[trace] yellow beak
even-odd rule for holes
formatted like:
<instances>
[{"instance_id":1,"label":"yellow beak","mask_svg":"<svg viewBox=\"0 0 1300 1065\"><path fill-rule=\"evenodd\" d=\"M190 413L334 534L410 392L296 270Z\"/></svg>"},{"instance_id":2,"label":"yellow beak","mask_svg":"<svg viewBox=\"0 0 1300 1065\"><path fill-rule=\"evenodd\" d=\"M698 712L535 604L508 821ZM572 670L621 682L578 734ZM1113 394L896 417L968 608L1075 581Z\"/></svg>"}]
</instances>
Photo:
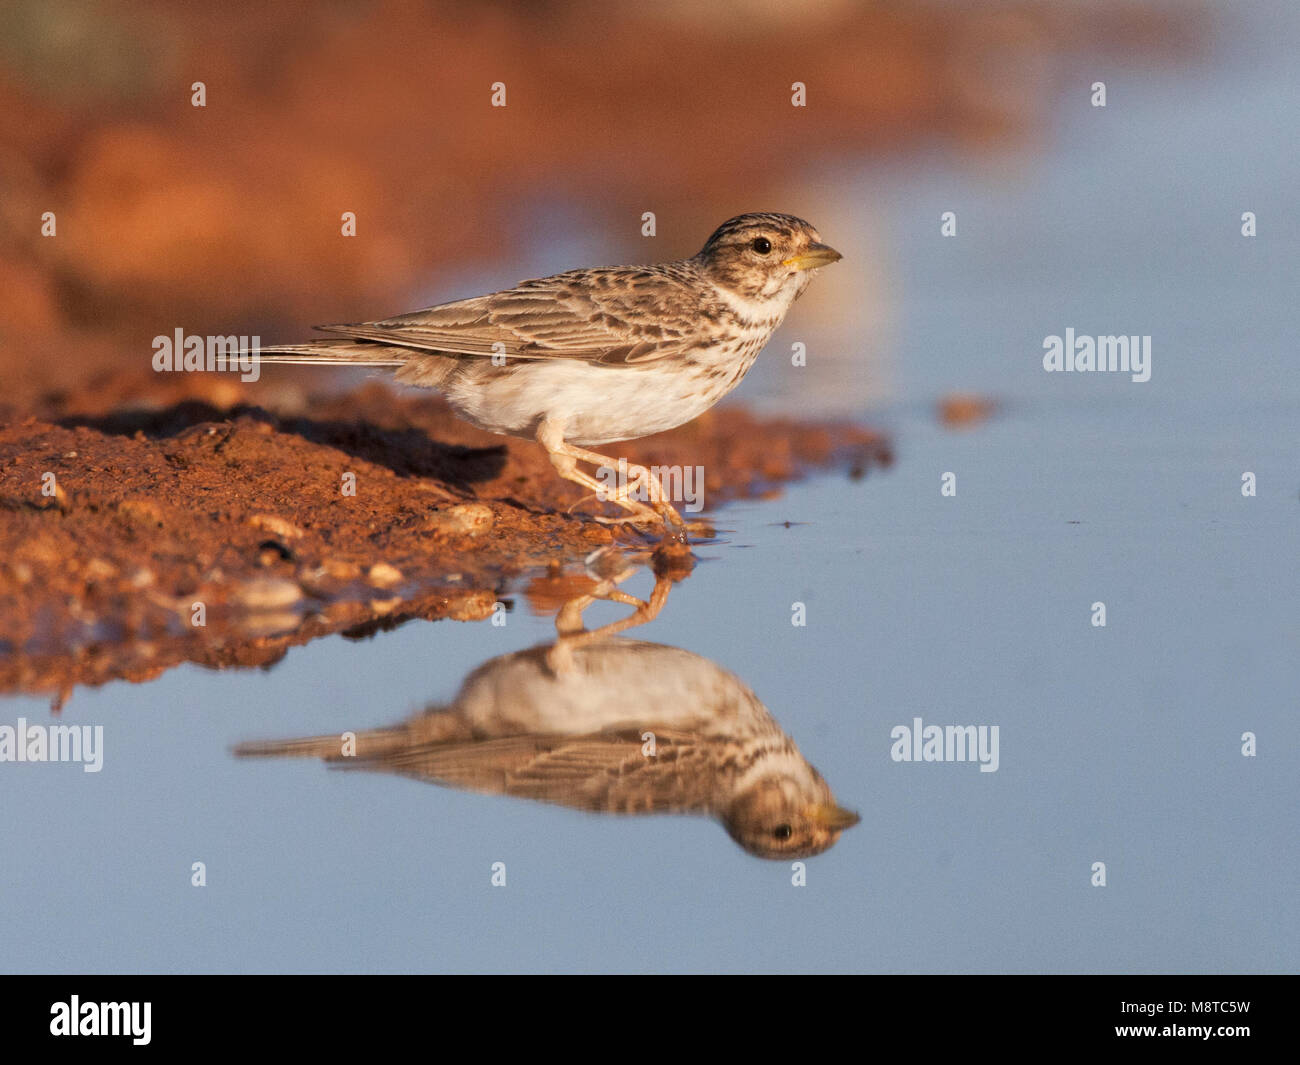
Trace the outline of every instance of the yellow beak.
<instances>
[{"instance_id":1,"label":"yellow beak","mask_svg":"<svg viewBox=\"0 0 1300 1065\"><path fill-rule=\"evenodd\" d=\"M798 270L806 270L813 269L828 265L841 259L842 255L834 249L826 245L818 243L813 243L801 254L783 261L782 266L792 266Z\"/></svg>"},{"instance_id":2,"label":"yellow beak","mask_svg":"<svg viewBox=\"0 0 1300 1065\"><path fill-rule=\"evenodd\" d=\"M819 827L832 831L842 831L859 823L861 817L856 813L832 804L818 804L808 811L809 818Z\"/></svg>"}]
</instances>

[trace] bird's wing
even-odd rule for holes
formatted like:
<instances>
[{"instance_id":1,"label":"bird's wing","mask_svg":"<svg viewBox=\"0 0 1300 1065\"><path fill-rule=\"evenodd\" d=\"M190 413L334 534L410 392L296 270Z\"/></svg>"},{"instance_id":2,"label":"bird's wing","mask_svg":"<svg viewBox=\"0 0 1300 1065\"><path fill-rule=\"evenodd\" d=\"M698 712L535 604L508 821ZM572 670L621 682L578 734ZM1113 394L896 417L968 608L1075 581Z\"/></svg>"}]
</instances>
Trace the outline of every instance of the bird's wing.
<instances>
[{"instance_id":1,"label":"bird's wing","mask_svg":"<svg viewBox=\"0 0 1300 1065\"><path fill-rule=\"evenodd\" d=\"M497 353L512 359L568 358L610 365L645 363L663 358L694 345L700 319L701 293L687 282L650 268L608 268L576 271L526 282L506 291L441 305L375 322L320 326L324 330L362 340L451 355L490 357Z\"/></svg>"},{"instance_id":2,"label":"bird's wing","mask_svg":"<svg viewBox=\"0 0 1300 1065\"><path fill-rule=\"evenodd\" d=\"M706 810L715 784L707 749L696 735L655 730L655 755L644 755L640 730L582 735L522 735L475 741L408 745L367 759L349 759L334 763L340 768L385 771L462 789L531 799L580 809L618 813L681 812Z\"/></svg>"}]
</instances>

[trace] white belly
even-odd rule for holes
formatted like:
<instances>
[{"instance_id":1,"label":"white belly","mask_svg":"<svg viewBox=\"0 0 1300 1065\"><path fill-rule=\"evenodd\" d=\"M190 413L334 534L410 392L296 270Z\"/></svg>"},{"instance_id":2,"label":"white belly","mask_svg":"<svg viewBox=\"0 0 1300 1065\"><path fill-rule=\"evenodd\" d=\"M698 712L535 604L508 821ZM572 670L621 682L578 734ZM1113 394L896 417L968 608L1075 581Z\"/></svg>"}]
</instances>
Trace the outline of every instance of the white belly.
<instances>
[{"instance_id":1,"label":"white belly","mask_svg":"<svg viewBox=\"0 0 1300 1065\"><path fill-rule=\"evenodd\" d=\"M453 378L441 388L457 414L479 427L500 434L531 437L543 418L565 425L564 439L574 444L590 446L642 437L681 425L707 410L738 382L744 371L739 368L733 379L709 381L707 390L679 366L651 365L636 368L595 366L575 359L556 359L523 364L510 373L464 373Z\"/></svg>"}]
</instances>

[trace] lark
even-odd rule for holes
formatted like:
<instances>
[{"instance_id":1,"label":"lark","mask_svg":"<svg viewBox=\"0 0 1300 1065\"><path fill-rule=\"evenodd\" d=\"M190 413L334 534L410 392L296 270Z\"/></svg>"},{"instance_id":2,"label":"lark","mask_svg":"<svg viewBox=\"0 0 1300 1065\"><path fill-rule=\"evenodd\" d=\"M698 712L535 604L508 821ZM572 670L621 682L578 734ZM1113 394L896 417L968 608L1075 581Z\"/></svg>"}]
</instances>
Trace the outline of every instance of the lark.
<instances>
[{"instance_id":1,"label":"lark","mask_svg":"<svg viewBox=\"0 0 1300 1065\"><path fill-rule=\"evenodd\" d=\"M372 322L319 326L331 338L259 349L261 362L389 367L398 382L440 390L458 416L491 433L537 439L560 475L625 510L619 521L661 523L679 532L685 525L651 470L626 461L616 487L580 467L619 470L619 459L591 449L678 427L707 411L739 384L792 305L820 269L842 258L807 221L781 213L749 213L730 219L715 230L698 255L653 265L580 269L523 282L509 289Z\"/></svg>"},{"instance_id":2,"label":"lark","mask_svg":"<svg viewBox=\"0 0 1300 1065\"><path fill-rule=\"evenodd\" d=\"M740 679L708 659L680 648L626 638L617 633L653 618L666 597L670 579L660 577L648 602L610 591L598 597L638 605L635 615L590 632L581 629L580 612L593 595L569 602L557 618L557 641L492 659L473 670L450 705L436 705L393 727L298 739L241 743L234 750L239 757L317 757L332 767L386 772L458 789L517 797L605 814L695 814L715 817L742 848L757 857L788 860L822 853L860 818L837 804L828 785L752 691Z\"/></svg>"}]
</instances>

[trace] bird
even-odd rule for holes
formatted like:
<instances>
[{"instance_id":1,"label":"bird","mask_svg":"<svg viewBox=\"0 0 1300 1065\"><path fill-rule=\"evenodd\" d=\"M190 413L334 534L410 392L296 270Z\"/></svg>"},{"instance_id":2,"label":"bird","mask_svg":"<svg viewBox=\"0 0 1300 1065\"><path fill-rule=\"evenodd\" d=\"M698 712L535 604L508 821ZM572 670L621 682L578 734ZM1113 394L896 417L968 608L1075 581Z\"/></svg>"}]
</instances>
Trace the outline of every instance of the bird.
<instances>
[{"instance_id":1,"label":"bird","mask_svg":"<svg viewBox=\"0 0 1300 1065\"><path fill-rule=\"evenodd\" d=\"M536 439L560 476L621 507L625 514L597 520L662 525L684 536L685 525L652 470L590 449L679 427L706 411L738 385L788 311L820 269L843 258L810 223L789 214L757 212L735 216L718 227L694 257L650 265L585 268L521 282L512 288L375 321L315 327L334 336L300 343L259 347L251 353L262 362L390 368L399 383L439 390L459 417L490 433ZM580 468L580 464L621 473L615 487Z\"/></svg>"},{"instance_id":2,"label":"bird","mask_svg":"<svg viewBox=\"0 0 1300 1065\"><path fill-rule=\"evenodd\" d=\"M463 790L511 796L605 814L691 814L713 816L745 852L766 859L795 859L817 855L832 846L860 817L837 804L828 785L749 687L715 662L684 649L620 636L621 629L650 620L666 595L665 577L658 582L650 604L641 603L636 616L592 632L574 631L572 612L561 610L558 640L490 659L468 675L451 704L436 704L391 727L294 739L244 742L233 748L238 757L314 757L336 768L385 772ZM640 602L606 594L620 602Z\"/></svg>"}]
</instances>

